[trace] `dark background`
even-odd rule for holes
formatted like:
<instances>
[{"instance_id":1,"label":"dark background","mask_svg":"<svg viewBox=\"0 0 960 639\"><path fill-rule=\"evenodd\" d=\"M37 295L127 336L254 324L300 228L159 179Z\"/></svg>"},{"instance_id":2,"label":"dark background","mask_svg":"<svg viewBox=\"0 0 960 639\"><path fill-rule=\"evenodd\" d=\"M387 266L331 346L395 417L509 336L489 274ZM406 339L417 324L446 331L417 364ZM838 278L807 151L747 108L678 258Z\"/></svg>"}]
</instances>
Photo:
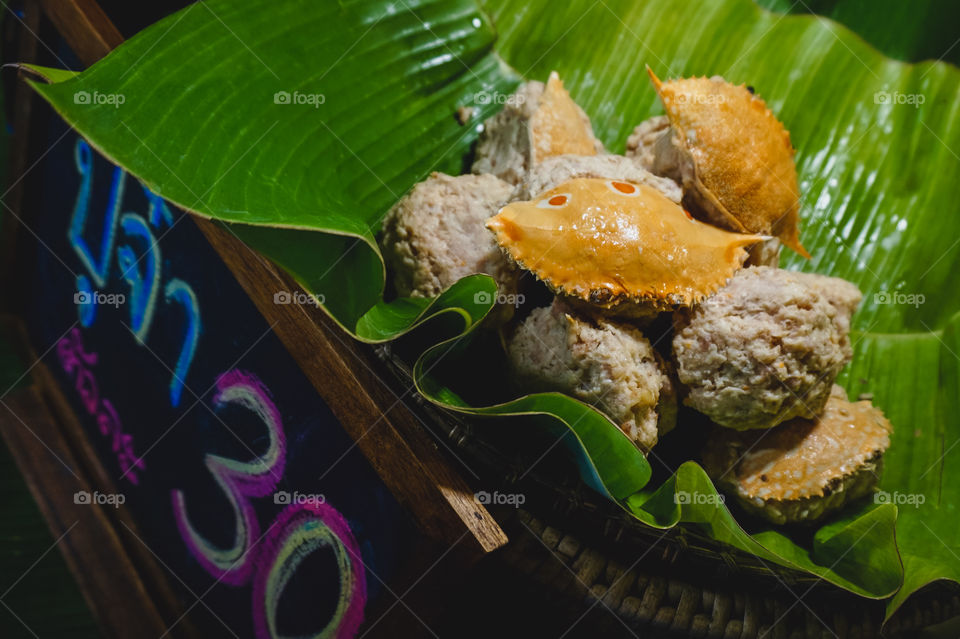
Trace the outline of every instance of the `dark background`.
<instances>
[{"instance_id":1,"label":"dark background","mask_svg":"<svg viewBox=\"0 0 960 639\"><path fill-rule=\"evenodd\" d=\"M319 482L310 467L327 467L350 443L273 334L267 335L239 365L259 375L274 394L288 434L287 485L278 488L322 491L350 521L357 537L366 539L363 558L379 571L391 569L405 535L413 534L412 526L356 450L336 475ZM6 451L0 445L0 497L4 513L0 518L0 631L2 637L32 636L17 617L42 637L96 637L98 631L58 551L50 551L54 541ZM203 503L190 514L214 541L227 539L220 522L233 518L202 465L202 451L242 458L246 452L207 410L198 403L148 458L140 488L125 487L130 505L156 545L168 552L178 574L193 587L211 580L188 556L169 515L169 507L157 508L155 500L167 499L171 487L191 486L190 503ZM179 225L162 243L164 281L176 276L192 284L200 301L205 328L187 383L209 406L209 385L268 327L192 224ZM889 56L908 61L939 58L960 64L960 45L955 41L960 5L956 0L756 0L757 4L774 11L819 14L839 20ZM115 403L128 431L150 433L180 416L167 401L169 373L151 354L142 352L120 323L126 311L103 308L85 343L102 353L102 389ZM72 161L73 138L71 133L28 182L44 238L60 256L73 256L65 234L78 182ZM71 273L47 256L23 280L36 294L27 313L35 346L46 346L59 337L76 316ZM126 37L190 3L184 0L157 1L101 0L100 4ZM180 339L178 322L165 319L157 311L150 346L171 364ZM3 63L17 61L15 42L25 35L17 18L21 3L8 2L2 11ZM82 68L54 32L36 33L43 42L41 63L59 66L51 51L77 69ZM257 424L245 423L240 413L220 415L244 438L256 444ZM127 183L128 203L123 209L144 213L147 207L137 182L131 178ZM239 589L222 588L211 593L208 601L215 606L230 606ZM108 187L109 171L101 159L95 188L102 197ZM2 76L4 95L10 95L18 82L15 70L5 69ZM17 124L6 101L2 144ZM260 521L269 521L278 506L259 499ZM103 438L93 433L105 460L114 459ZM51 142L63 132L63 125L54 119L50 129ZM122 291L115 266L107 290ZM302 591L330 586L322 580L301 584ZM197 399L185 388L180 409L190 406ZM378 580L367 579L370 599L377 595ZM0 380L16 380L12 364ZM58 361L47 358L51 371L60 372ZM94 219L102 209L102 201L91 206ZM75 258L68 266L79 272L81 266ZM908 26L892 33L890 23ZM320 575L325 568L321 558L315 569ZM906 13L914 18L906 22L897 18ZM61 378L69 395L73 385ZM0 343L0 355L7 353L7 345ZM235 601L249 601L248 591ZM135 386L138 394L122 392Z\"/></svg>"}]
</instances>

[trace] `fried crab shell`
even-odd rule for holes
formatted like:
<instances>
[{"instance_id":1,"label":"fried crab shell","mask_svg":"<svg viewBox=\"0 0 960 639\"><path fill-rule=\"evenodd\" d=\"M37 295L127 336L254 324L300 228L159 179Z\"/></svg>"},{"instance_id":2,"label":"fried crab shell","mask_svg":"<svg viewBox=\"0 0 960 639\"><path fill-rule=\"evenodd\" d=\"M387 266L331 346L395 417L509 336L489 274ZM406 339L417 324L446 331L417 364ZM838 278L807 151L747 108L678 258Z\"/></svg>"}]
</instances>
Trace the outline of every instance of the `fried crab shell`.
<instances>
[{"instance_id":1,"label":"fried crab shell","mask_svg":"<svg viewBox=\"0 0 960 639\"><path fill-rule=\"evenodd\" d=\"M822 414L814 420L794 419L765 432L739 432L717 427L704 455L704 466L710 476L721 486L735 494L747 508L778 523L813 519L871 491L877 482L882 455L889 446L892 427L881 411L867 401L849 402L843 388L834 386Z\"/></svg>"},{"instance_id":2,"label":"fried crab shell","mask_svg":"<svg viewBox=\"0 0 960 639\"><path fill-rule=\"evenodd\" d=\"M597 178L577 178L561 184L530 201L511 202L486 222L501 247L514 262L533 273L556 293L613 311L634 305L650 305L659 308L694 304L719 289L741 266L747 255L743 247L761 240L762 236L732 233L698 221L656 189L648 185Z\"/></svg>"},{"instance_id":3,"label":"fried crab shell","mask_svg":"<svg viewBox=\"0 0 960 639\"><path fill-rule=\"evenodd\" d=\"M682 171L684 186L713 222L736 231L769 234L777 237L786 245L805 257L810 256L799 241L799 190L789 133L762 100L742 85L737 86L717 78L690 78L661 82L648 66L650 77L663 104L672 129L672 143L680 152L679 164L689 163L688 171Z\"/></svg>"},{"instance_id":4,"label":"fried crab shell","mask_svg":"<svg viewBox=\"0 0 960 639\"><path fill-rule=\"evenodd\" d=\"M567 154L582 155L596 155L596 142L589 122L578 105L573 100L563 85L558 75L555 71L550 74L537 109L531 119L530 125L534 164L548 157Z\"/></svg>"}]
</instances>

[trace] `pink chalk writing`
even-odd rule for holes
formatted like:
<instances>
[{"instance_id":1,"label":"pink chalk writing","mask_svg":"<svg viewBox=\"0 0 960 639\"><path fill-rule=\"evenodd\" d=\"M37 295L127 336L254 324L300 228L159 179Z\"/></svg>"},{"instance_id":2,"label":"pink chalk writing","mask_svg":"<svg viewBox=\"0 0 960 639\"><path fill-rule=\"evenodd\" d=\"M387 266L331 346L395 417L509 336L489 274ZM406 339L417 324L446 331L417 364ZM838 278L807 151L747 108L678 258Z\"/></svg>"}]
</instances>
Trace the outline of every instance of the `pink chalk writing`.
<instances>
[{"instance_id":1,"label":"pink chalk writing","mask_svg":"<svg viewBox=\"0 0 960 639\"><path fill-rule=\"evenodd\" d=\"M327 504L310 503L290 506L280 513L265 535L261 552L262 564L255 574L253 586L253 607L254 627L257 639L274 639L279 637L277 618L280 600L285 587L308 554L322 548L332 549L339 569L340 593L332 617L316 636L334 639L347 639L355 637L363 621L367 594L365 571L358 544L345 518L334 508Z\"/></svg>"},{"instance_id":2,"label":"pink chalk writing","mask_svg":"<svg viewBox=\"0 0 960 639\"><path fill-rule=\"evenodd\" d=\"M265 452L255 460L241 461L211 454L206 455L205 464L223 491L233 510L235 521L235 538L227 548L215 545L194 528L187 511L185 494L177 489L170 493L177 527L187 547L205 570L220 582L236 587L253 582L253 617L257 639L275 639L280 636L277 625L280 598L287 584L309 554L324 548L332 550L337 562L340 591L333 616L318 636L340 639L353 637L362 623L367 594L364 566L358 544L345 518L331 504L311 502L287 506L263 534L251 500L267 496L274 492L284 472L286 460L286 439L281 416L266 386L253 374L235 369L222 374L217 380L214 406L219 409L229 405L244 407L261 419L269 443Z\"/></svg>"},{"instance_id":3,"label":"pink chalk writing","mask_svg":"<svg viewBox=\"0 0 960 639\"><path fill-rule=\"evenodd\" d=\"M82 403L88 414L94 418L101 434L109 438L112 451L116 454L118 463L123 473L122 477L136 485L140 482L135 469L145 469L144 461L134 453L132 436L123 432L123 428L118 415L112 403L107 399L101 397L96 378L91 368L98 363L98 354L85 351L81 332L79 328L74 328L57 343L56 351L64 372L74 378L74 384Z\"/></svg>"}]
</instances>

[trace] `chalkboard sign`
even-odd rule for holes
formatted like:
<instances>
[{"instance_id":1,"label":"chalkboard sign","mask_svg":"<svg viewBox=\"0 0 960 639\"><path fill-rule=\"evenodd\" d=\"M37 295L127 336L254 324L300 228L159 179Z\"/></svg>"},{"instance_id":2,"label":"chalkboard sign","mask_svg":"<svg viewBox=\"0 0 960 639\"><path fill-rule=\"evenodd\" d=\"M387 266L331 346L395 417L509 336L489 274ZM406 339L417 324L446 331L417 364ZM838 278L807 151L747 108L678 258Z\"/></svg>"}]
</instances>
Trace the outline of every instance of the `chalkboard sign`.
<instances>
[{"instance_id":1,"label":"chalkboard sign","mask_svg":"<svg viewBox=\"0 0 960 639\"><path fill-rule=\"evenodd\" d=\"M50 151L43 161L45 187L29 224L37 235L32 262L19 265L31 291L25 316L33 344L57 379L106 468L116 479L117 493L80 492L74 502L129 507L142 541L174 577L170 580L188 610L202 607L211 613L200 616L209 636L267 637L292 636L351 636L402 564L418 533L409 514L397 503L193 223L186 216L100 155L58 119L49 132ZM289 291L277 291L276 303L314 303Z\"/></svg>"}]
</instances>

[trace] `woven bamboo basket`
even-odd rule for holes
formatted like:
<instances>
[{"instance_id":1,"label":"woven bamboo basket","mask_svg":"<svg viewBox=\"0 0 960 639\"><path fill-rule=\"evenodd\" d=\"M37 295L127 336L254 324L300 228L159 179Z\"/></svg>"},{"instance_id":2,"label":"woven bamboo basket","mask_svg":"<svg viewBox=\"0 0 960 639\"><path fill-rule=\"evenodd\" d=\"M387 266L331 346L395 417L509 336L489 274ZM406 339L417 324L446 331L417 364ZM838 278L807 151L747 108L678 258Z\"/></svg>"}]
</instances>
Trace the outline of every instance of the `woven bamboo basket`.
<instances>
[{"instance_id":1,"label":"woven bamboo basket","mask_svg":"<svg viewBox=\"0 0 960 639\"><path fill-rule=\"evenodd\" d=\"M783 638L819 638L918 637L921 630L960 616L960 593L948 584L933 584L912 596L885 625L884 602L859 597L804 572L776 565L713 540L694 527L680 525L663 531L645 525L583 484L560 450L544 459L505 446L504 437L491 436L490 422L439 408L412 392L411 407L439 446L478 477L484 489L524 495L523 507L489 506L512 540L509 545L487 559L483 578L465 599L474 607L483 602L494 609L506 599L522 599L527 610L557 626L555 634L547 630L543 636ZM411 369L387 344L375 349L388 374L401 388L412 387ZM476 636L488 635L492 629L478 627Z\"/></svg>"}]
</instances>

